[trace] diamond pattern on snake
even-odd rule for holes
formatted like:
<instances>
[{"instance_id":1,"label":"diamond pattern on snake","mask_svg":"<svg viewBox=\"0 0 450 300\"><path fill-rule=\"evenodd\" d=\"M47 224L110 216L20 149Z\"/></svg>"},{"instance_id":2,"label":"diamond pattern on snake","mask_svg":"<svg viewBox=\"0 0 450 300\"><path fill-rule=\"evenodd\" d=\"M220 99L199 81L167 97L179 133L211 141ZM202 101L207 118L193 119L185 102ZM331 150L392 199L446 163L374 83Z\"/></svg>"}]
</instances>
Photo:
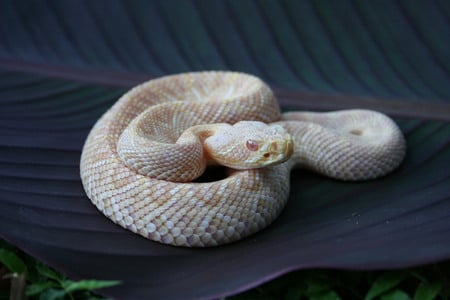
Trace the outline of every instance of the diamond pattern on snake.
<instances>
[{"instance_id":1,"label":"diamond pattern on snake","mask_svg":"<svg viewBox=\"0 0 450 300\"><path fill-rule=\"evenodd\" d=\"M87 196L102 213L115 223L150 240L175 246L194 247L206 247L222 245L240 240L270 225L282 211L289 197L289 176L291 168L302 167L339 180L352 181L373 179L388 174L402 162L406 150L404 138L396 124L387 116L379 112L357 109L323 113L307 112L291 112L282 114L273 92L261 79L251 75L233 72L195 72L168 76L148 81L135 87L121 97L95 124L85 142L80 163L80 174ZM227 177L209 183L195 181L211 165L226 166Z\"/></svg>"}]
</instances>

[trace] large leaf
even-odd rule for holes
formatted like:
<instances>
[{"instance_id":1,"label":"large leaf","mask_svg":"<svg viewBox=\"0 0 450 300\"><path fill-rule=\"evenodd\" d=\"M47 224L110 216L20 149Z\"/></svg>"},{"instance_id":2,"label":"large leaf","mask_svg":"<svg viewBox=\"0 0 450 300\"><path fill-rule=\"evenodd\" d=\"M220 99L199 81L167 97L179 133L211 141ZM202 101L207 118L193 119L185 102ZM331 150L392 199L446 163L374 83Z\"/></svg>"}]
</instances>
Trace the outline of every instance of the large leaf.
<instances>
[{"instance_id":1,"label":"large leaf","mask_svg":"<svg viewBox=\"0 0 450 300\"><path fill-rule=\"evenodd\" d=\"M295 269L314 267L373 269L411 266L450 258L450 105L449 46L445 42L450 32L448 2L387 2L261 1L154 1L150 2L52 1L3 1L0 5L0 236L75 278L121 280L125 284L106 290L109 296L126 299L212 298L236 293ZM84 140L94 122L129 87L149 77L176 72L215 68L247 71L263 77L275 87L285 109L329 109L351 107L370 107L395 115L407 138L409 154L399 170L382 179L361 183L342 183L302 170L295 170L291 177L292 188L289 203L279 219L265 230L238 243L211 249L184 249L161 245L141 238L115 225L98 212L85 196L79 177L79 157Z\"/></svg>"},{"instance_id":2,"label":"large leaf","mask_svg":"<svg viewBox=\"0 0 450 300\"><path fill-rule=\"evenodd\" d=\"M290 1L252 0L234 1L130 1L110 0L107 4L103 1L35 1L4 0L0 4L0 58L11 67L21 69L31 67L20 63L12 66L11 61L68 65L84 68L129 71L159 76L165 74L204 69L233 69L255 74L280 87L329 92L339 92L390 97L414 98L416 102L441 102L449 97L450 61L448 39L450 32L448 17L450 10L449 2L444 0L430 1ZM46 72L34 64L34 71Z\"/></svg>"}]
</instances>

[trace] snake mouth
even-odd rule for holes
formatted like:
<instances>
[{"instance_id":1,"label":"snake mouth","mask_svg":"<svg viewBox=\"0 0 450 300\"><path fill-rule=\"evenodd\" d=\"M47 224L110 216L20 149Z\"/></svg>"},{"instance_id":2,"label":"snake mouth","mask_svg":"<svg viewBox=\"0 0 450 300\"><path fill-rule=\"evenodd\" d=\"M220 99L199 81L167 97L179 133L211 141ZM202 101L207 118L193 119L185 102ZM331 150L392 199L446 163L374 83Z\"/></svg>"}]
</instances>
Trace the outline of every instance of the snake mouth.
<instances>
[{"instance_id":1,"label":"snake mouth","mask_svg":"<svg viewBox=\"0 0 450 300\"><path fill-rule=\"evenodd\" d=\"M286 142L286 145L284 155L289 158L293 155L294 149L294 143L292 138L290 136L289 138Z\"/></svg>"}]
</instances>

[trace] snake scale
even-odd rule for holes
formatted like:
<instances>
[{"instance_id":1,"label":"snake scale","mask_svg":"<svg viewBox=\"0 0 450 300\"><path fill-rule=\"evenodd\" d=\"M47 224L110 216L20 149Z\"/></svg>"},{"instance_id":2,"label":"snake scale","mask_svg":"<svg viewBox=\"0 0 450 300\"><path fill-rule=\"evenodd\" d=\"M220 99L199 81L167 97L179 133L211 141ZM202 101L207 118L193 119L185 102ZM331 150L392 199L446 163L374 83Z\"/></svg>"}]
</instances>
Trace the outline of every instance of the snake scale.
<instances>
[{"instance_id":1,"label":"snake scale","mask_svg":"<svg viewBox=\"0 0 450 300\"><path fill-rule=\"evenodd\" d=\"M367 110L349 110L325 113L293 112L282 114L272 91L262 80L251 75L232 72L193 72L159 78L138 85L125 94L98 120L86 140L81 157L80 172L84 188L92 203L112 221L129 230L151 240L176 246L201 247L215 246L237 241L266 227L275 220L286 204L289 194L289 174L292 167L301 166L339 180L364 180L380 177L395 169L403 159L405 152L405 143L402 133L391 119L380 113ZM213 182L195 182L209 165L227 165L227 177Z\"/></svg>"}]
</instances>

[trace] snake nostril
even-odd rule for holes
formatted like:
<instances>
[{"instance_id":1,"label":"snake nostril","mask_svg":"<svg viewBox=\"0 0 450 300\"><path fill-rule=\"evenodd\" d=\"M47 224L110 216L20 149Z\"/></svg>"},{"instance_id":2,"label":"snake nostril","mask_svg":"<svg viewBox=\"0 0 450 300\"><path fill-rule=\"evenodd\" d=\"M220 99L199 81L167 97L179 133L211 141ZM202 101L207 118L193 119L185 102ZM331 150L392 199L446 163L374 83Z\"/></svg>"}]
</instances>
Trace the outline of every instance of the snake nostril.
<instances>
[{"instance_id":1,"label":"snake nostril","mask_svg":"<svg viewBox=\"0 0 450 300\"><path fill-rule=\"evenodd\" d=\"M356 129L354 129L349 132L349 133L353 135L360 136L363 134L362 130Z\"/></svg>"}]
</instances>

